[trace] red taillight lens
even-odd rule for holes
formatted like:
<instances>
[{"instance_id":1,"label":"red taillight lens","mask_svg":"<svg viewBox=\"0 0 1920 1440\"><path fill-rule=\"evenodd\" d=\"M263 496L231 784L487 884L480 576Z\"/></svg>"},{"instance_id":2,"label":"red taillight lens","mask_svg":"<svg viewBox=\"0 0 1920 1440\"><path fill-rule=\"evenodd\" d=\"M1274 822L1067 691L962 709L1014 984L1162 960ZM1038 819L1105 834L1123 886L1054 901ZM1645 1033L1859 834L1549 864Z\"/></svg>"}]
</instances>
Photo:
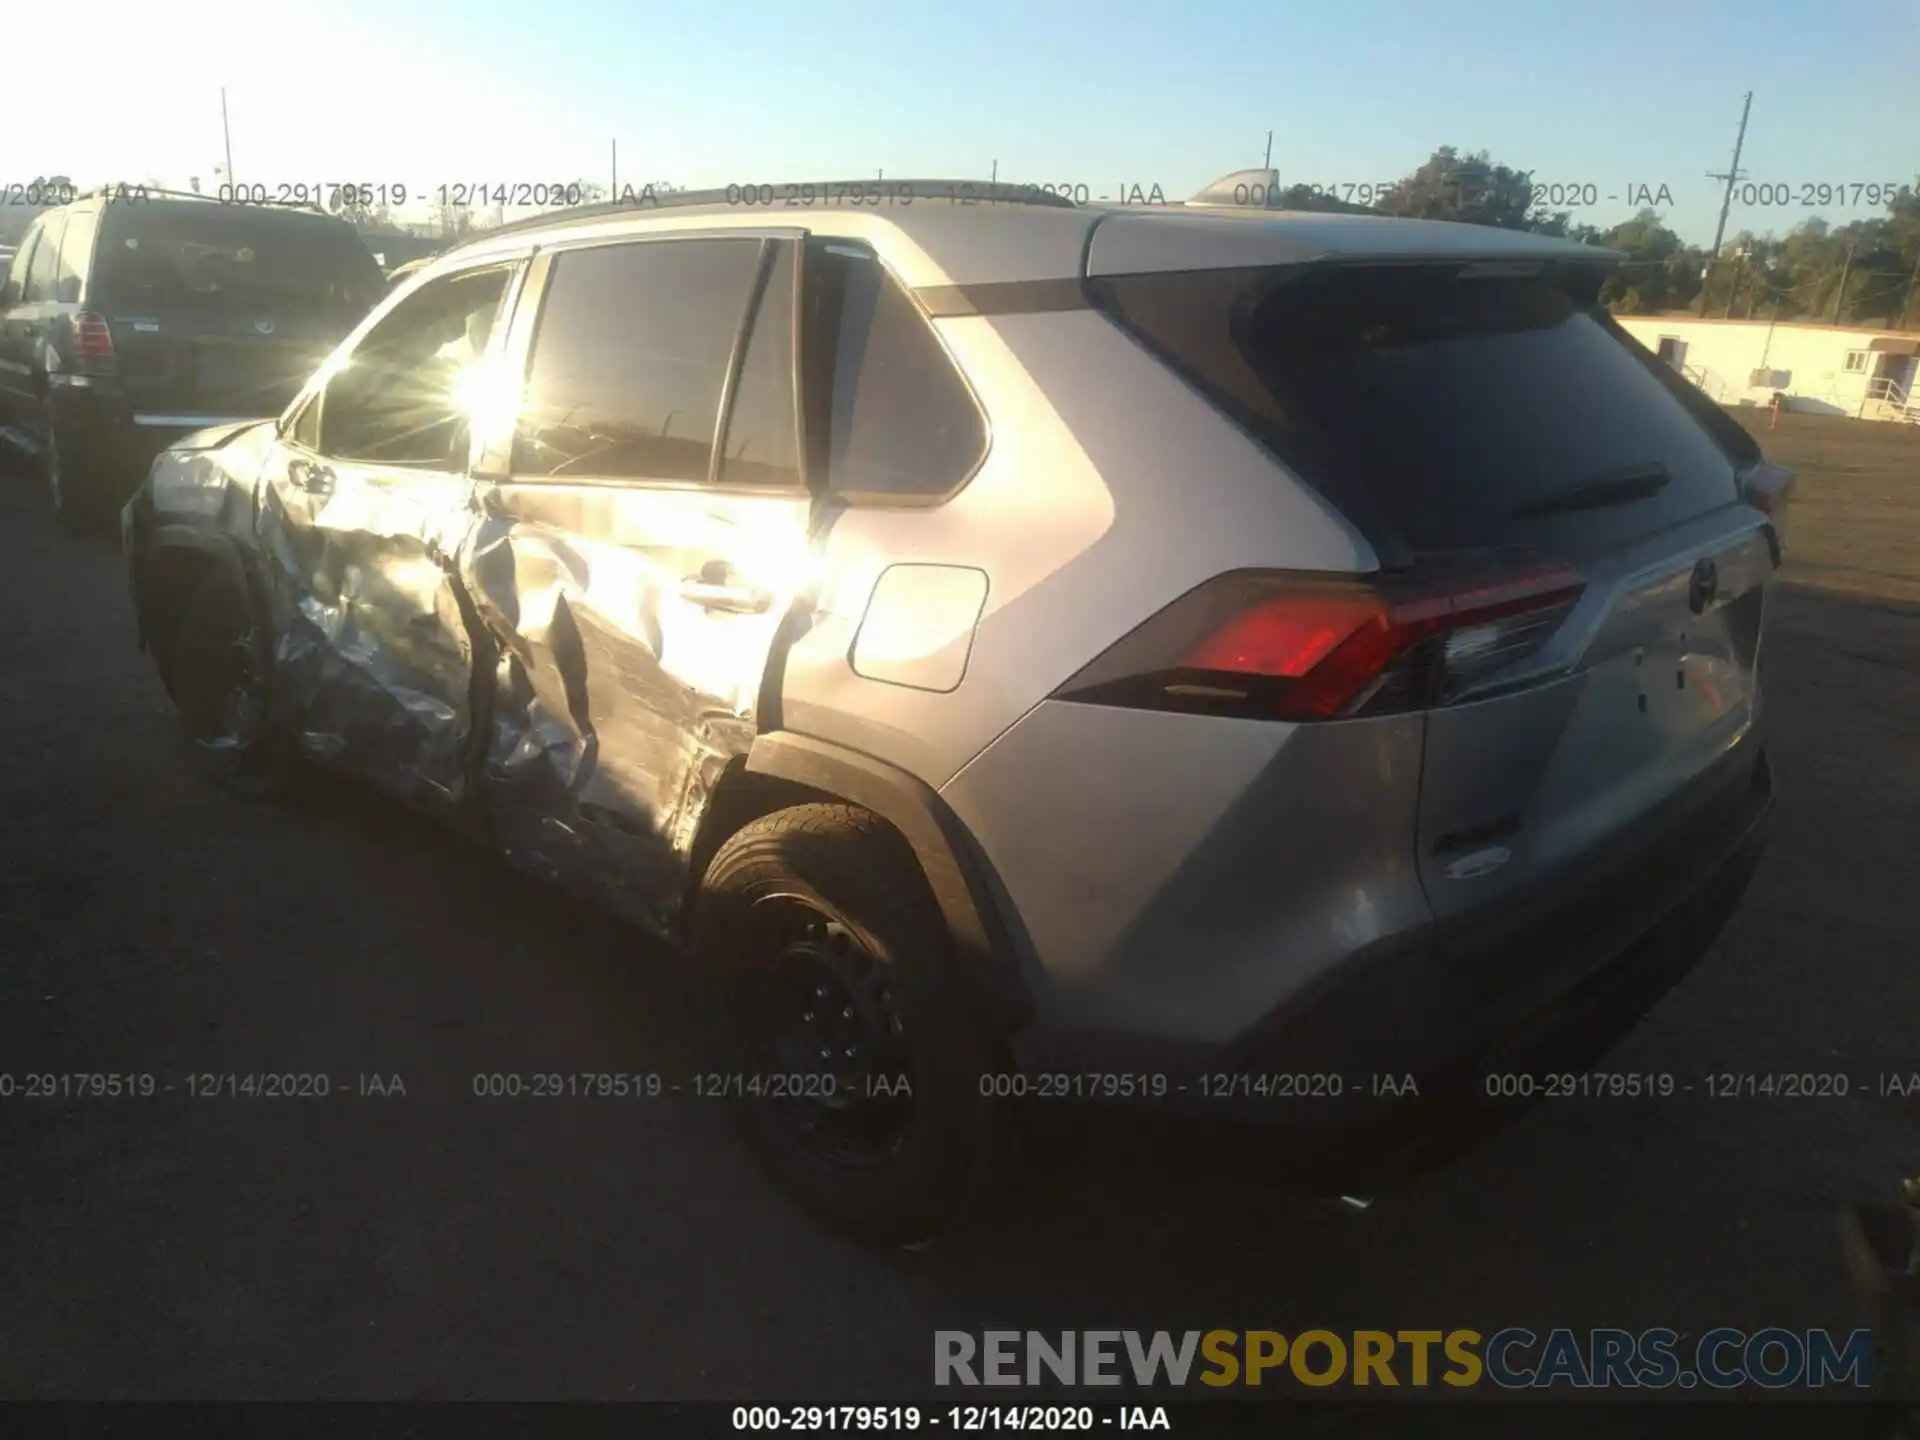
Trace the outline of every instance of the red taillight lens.
<instances>
[{"instance_id":1,"label":"red taillight lens","mask_svg":"<svg viewBox=\"0 0 1920 1440\"><path fill-rule=\"evenodd\" d=\"M1387 618L1385 602L1371 595L1311 594L1270 599L1233 618L1207 636L1183 658L1185 667L1294 678L1303 677L1349 639L1371 626L1377 628Z\"/></svg>"},{"instance_id":2,"label":"red taillight lens","mask_svg":"<svg viewBox=\"0 0 1920 1440\"><path fill-rule=\"evenodd\" d=\"M1417 708L1445 702L1468 685L1538 650L1571 612L1585 585L1578 573L1557 562L1495 572L1455 568L1442 576L1368 584L1246 572L1225 575L1198 588L1135 630L1061 688L1057 698L1132 707L1305 721Z\"/></svg>"},{"instance_id":3,"label":"red taillight lens","mask_svg":"<svg viewBox=\"0 0 1920 1440\"><path fill-rule=\"evenodd\" d=\"M87 361L113 361L116 355L110 327L102 316L92 313L82 313L75 317L73 323L73 352L76 359Z\"/></svg>"},{"instance_id":4,"label":"red taillight lens","mask_svg":"<svg viewBox=\"0 0 1920 1440\"><path fill-rule=\"evenodd\" d=\"M1782 562L1785 550L1788 506L1796 487L1797 478L1794 472L1768 463L1758 463L1741 474L1741 497L1750 505L1765 515L1769 524L1771 549L1776 566Z\"/></svg>"},{"instance_id":5,"label":"red taillight lens","mask_svg":"<svg viewBox=\"0 0 1920 1440\"><path fill-rule=\"evenodd\" d=\"M1795 488L1797 478L1794 472L1769 464L1760 464L1743 473L1741 486L1742 496L1746 501L1771 519L1776 518L1782 513Z\"/></svg>"}]
</instances>

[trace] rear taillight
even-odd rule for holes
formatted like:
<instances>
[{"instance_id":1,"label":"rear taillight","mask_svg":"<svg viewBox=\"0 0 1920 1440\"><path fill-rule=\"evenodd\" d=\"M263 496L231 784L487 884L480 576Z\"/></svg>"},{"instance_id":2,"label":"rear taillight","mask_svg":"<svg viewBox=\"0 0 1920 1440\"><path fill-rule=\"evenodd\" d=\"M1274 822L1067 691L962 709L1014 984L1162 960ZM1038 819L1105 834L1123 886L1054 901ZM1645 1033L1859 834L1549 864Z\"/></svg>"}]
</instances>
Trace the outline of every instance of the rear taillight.
<instances>
[{"instance_id":1,"label":"rear taillight","mask_svg":"<svg viewBox=\"0 0 1920 1440\"><path fill-rule=\"evenodd\" d=\"M1743 500L1767 517L1776 566L1781 561L1784 551L1788 505L1794 492L1797 478L1794 472L1773 464L1759 463L1750 468L1741 475L1741 492Z\"/></svg>"},{"instance_id":2,"label":"rear taillight","mask_svg":"<svg viewBox=\"0 0 1920 1440\"><path fill-rule=\"evenodd\" d=\"M1258 572L1233 572L1202 585L1130 633L1055 692L1058 699L1130 707L1308 722L1438 705L1539 649L1567 617L1585 587L1578 572L1555 562L1490 572L1456 568L1422 579L1380 578L1374 584Z\"/></svg>"},{"instance_id":3,"label":"rear taillight","mask_svg":"<svg viewBox=\"0 0 1920 1440\"><path fill-rule=\"evenodd\" d=\"M1750 504L1770 518L1776 518L1784 509L1794 490L1797 478L1794 472L1778 466L1763 463L1750 468L1741 477L1742 497Z\"/></svg>"},{"instance_id":4,"label":"rear taillight","mask_svg":"<svg viewBox=\"0 0 1920 1440\"><path fill-rule=\"evenodd\" d=\"M103 317L94 313L82 313L74 317L72 324L72 348L75 359L83 361L112 362L115 358L114 344L110 328Z\"/></svg>"}]
</instances>

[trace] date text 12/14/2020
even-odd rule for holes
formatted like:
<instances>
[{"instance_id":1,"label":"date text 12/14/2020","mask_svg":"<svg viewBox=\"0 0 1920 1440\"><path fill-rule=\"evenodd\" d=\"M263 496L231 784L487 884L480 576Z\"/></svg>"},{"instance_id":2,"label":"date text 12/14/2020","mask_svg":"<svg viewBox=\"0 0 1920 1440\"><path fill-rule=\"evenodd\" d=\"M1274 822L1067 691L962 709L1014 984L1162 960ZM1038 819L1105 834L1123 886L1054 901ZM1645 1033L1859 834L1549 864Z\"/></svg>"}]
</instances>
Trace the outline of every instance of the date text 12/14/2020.
<instances>
[{"instance_id":1,"label":"date text 12/14/2020","mask_svg":"<svg viewBox=\"0 0 1920 1440\"><path fill-rule=\"evenodd\" d=\"M940 1409L910 1405L744 1405L732 1407L731 1424L735 1432L900 1434L923 1431L964 1433L1009 1431L1032 1432L1089 1432L1105 1429L1171 1431L1175 1428L1165 1405L1107 1405L961 1404Z\"/></svg>"}]
</instances>

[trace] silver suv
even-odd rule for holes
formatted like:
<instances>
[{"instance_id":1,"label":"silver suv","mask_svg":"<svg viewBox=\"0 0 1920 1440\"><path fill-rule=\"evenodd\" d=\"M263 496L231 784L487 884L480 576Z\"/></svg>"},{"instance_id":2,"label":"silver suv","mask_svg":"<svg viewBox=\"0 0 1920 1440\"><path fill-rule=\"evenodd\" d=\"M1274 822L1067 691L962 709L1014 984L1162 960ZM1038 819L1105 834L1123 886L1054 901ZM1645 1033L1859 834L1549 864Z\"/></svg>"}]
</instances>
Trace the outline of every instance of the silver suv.
<instances>
[{"instance_id":1,"label":"silver suv","mask_svg":"<svg viewBox=\"0 0 1920 1440\"><path fill-rule=\"evenodd\" d=\"M681 945L716 980L735 1052L713 1077L773 1174L823 1216L883 1240L929 1234L976 1192L1015 1098L1110 1100L1209 1113L1259 1112L1304 1151L1400 1152L1517 1071L1588 1066L1708 945L1752 875L1771 802L1756 665L1789 474L1594 303L1614 254L1526 233L1366 216L1074 205L1005 188L922 181L754 189L574 212L492 231L439 257L368 315L278 420L208 429L163 453L122 519L139 623L200 763L232 786L265 791L310 765L359 776Z\"/></svg>"}]
</instances>

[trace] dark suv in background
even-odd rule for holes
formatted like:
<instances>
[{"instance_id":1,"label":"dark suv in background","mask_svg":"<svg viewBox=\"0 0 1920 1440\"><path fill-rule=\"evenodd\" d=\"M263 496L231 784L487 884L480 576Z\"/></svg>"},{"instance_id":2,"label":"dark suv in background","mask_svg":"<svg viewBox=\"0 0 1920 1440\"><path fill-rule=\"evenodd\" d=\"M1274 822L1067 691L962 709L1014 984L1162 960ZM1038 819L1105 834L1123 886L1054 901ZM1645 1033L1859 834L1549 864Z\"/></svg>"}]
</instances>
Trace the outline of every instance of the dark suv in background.
<instances>
[{"instance_id":1,"label":"dark suv in background","mask_svg":"<svg viewBox=\"0 0 1920 1440\"><path fill-rule=\"evenodd\" d=\"M379 265L347 222L307 208L225 204L206 197L145 190L86 196L39 215L25 236L0 288L0 426L17 446L38 458L61 523L68 530L108 526L157 453L175 438L221 421L270 416L284 408L314 368L386 290Z\"/></svg>"}]
</instances>

